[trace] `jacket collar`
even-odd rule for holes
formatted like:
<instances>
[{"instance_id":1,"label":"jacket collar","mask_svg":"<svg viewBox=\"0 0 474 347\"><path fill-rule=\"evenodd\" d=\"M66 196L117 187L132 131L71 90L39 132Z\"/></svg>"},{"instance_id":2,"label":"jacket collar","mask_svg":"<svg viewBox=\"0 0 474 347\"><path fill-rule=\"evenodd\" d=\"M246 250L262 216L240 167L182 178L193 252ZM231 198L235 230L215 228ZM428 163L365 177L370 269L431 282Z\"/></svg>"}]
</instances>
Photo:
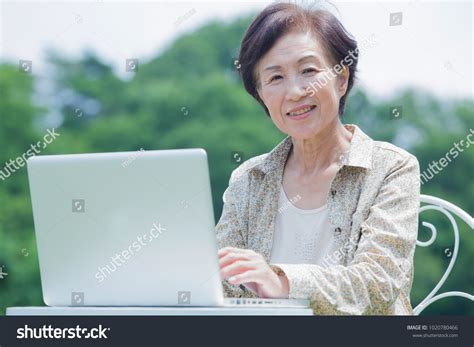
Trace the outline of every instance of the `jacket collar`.
<instances>
[{"instance_id":1,"label":"jacket collar","mask_svg":"<svg viewBox=\"0 0 474 347\"><path fill-rule=\"evenodd\" d=\"M359 167L365 169L372 169L373 140L360 129L357 125L351 124L345 124L344 127L349 130L354 132L349 149L343 161L343 166ZM287 157L292 146L292 140L290 136L287 136L272 150L262 162L253 167L254 170L259 170L265 174L276 175L278 178L282 173Z\"/></svg>"}]
</instances>

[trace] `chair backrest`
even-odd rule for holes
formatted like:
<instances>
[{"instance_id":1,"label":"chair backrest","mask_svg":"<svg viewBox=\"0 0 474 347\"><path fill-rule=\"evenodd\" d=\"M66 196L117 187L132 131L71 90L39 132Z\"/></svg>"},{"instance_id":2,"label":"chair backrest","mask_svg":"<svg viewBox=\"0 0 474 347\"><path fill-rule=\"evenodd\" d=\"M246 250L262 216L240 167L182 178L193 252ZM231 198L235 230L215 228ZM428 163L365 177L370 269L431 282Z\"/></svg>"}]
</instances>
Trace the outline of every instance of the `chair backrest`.
<instances>
[{"instance_id":1,"label":"chair backrest","mask_svg":"<svg viewBox=\"0 0 474 347\"><path fill-rule=\"evenodd\" d=\"M430 210L436 210L447 216L451 223L454 231L454 248L450 262L444 274L438 283L428 295L414 309L414 314L419 315L428 306L438 300L447 297L454 297L454 296L467 298L474 301L474 295L459 291L453 291L437 294L437 293L448 277L456 261L459 245L459 232L457 223L452 214L453 214L460 218L470 226L471 230L474 230L474 224L472 216L457 206L449 202L439 198L427 195L421 195L420 198L422 204L426 204L420 208L420 215L423 211ZM427 222L422 221L422 225L430 229L432 233L431 238L427 241L421 241L417 240L417 246L426 247L432 245L437 236L437 231L434 225Z\"/></svg>"}]
</instances>

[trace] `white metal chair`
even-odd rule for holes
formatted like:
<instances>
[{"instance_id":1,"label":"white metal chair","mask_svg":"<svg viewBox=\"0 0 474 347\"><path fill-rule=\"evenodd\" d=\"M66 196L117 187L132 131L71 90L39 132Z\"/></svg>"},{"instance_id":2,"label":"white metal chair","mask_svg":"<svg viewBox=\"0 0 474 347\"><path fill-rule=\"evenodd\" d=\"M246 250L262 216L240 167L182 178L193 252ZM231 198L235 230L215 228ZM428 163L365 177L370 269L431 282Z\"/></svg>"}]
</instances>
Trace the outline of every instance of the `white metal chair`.
<instances>
[{"instance_id":1,"label":"white metal chair","mask_svg":"<svg viewBox=\"0 0 474 347\"><path fill-rule=\"evenodd\" d=\"M420 208L420 215L423 211L430 210L436 210L447 216L453 226L454 234L454 248L450 262L444 274L438 283L428 295L428 296L419 303L414 309L414 314L418 315L431 304L440 299L448 297L463 297L474 301L474 295L458 291L452 291L443 293L436 295L438 291L445 282L451 272L457 257L459 245L459 232L457 224L451 213L452 213L460 218L470 226L470 228L474 230L474 225L473 218L466 212L452 203L439 198L427 195L421 195L420 199L425 205ZM422 225L430 229L432 233L431 238L427 241L421 241L417 240L417 246L426 247L432 245L437 236L437 231L434 225L427 222L422 221Z\"/></svg>"}]
</instances>

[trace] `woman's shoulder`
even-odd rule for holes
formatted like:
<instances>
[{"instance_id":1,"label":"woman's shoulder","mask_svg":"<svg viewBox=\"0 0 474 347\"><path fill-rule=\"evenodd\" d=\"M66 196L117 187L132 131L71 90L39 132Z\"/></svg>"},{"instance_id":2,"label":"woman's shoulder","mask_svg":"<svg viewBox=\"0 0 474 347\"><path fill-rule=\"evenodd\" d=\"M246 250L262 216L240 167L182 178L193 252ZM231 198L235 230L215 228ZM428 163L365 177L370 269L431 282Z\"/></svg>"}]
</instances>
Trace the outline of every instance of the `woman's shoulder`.
<instances>
[{"instance_id":1,"label":"woman's shoulder","mask_svg":"<svg viewBox=\"0 0 474 347\"><path fill-rule=\"evenodd\" d=\"M240 199L237 200L241 202L246 200L245 194L248 194L249 181L250 172L263 162L267 157L269 153L265 153L251 158L245 161L234 170L232 171L231 176L229 180L229 185L224 194L223 198L224 202L229 202L234 196L240 195Z\"/></svg>"},{"instance_id":2,"label":"woman's shoulder","mask_svg":"<svg viewBox=\"0 0 474 347\"><path fill-rule=\"evenodd\" d=\"M374 164L379 164L384 163L389 164L393 164L405 162L409 162L418 164L417 158L412 154L406 150L393 144L389 142L381 141L374 141L374 147L373 156Z\"/></svg>"},{"instance_id":3,"label":"woman's shoulder","mask_svg":"<svg viewBox=\"0 0 474 347\"><path fill-rule=\"evenodd\" d=\"M248 177L250 172L261 165L267 157L269 153L263 153L265 154L258 155L246 160L240 165L232 172L230 182L244 179Z\"/></svg>"},{"instance_id":4,"label":"woman's shoulder","mask_svg":"<svg viewBox=\"0 0 474 347\"><path fill-rule=\"evenodd\" d=\"M373 174L385 177L394 172L398 172L409 173L419 177L420 166L416 157L406 150L391 143L382 141L374 141L372 160L372 168Z\"/></svg>"}]
</instances>

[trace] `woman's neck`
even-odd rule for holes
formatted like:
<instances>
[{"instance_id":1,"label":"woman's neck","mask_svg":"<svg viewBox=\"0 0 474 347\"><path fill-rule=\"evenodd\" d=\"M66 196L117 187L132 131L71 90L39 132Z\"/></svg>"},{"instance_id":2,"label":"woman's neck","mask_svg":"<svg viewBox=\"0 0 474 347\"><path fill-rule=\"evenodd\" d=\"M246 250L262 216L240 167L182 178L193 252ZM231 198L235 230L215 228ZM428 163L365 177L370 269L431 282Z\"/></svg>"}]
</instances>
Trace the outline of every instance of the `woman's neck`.
<instances>
[{"instance_id":1,"label":"woman's neck","mask_svg":"<svg viewBox=\"0 0 474 347\"><path fill-rule=\"evenodd\" d=\"M345 128L338 118L320 131L314 137L306 139L292 139L293 146L289 156L288 161L293 168L299 174L303 176L317 174L324 171L340 161L340 156L349 149L353 134L352 132Z\"/></svg>"}]
</instances>

